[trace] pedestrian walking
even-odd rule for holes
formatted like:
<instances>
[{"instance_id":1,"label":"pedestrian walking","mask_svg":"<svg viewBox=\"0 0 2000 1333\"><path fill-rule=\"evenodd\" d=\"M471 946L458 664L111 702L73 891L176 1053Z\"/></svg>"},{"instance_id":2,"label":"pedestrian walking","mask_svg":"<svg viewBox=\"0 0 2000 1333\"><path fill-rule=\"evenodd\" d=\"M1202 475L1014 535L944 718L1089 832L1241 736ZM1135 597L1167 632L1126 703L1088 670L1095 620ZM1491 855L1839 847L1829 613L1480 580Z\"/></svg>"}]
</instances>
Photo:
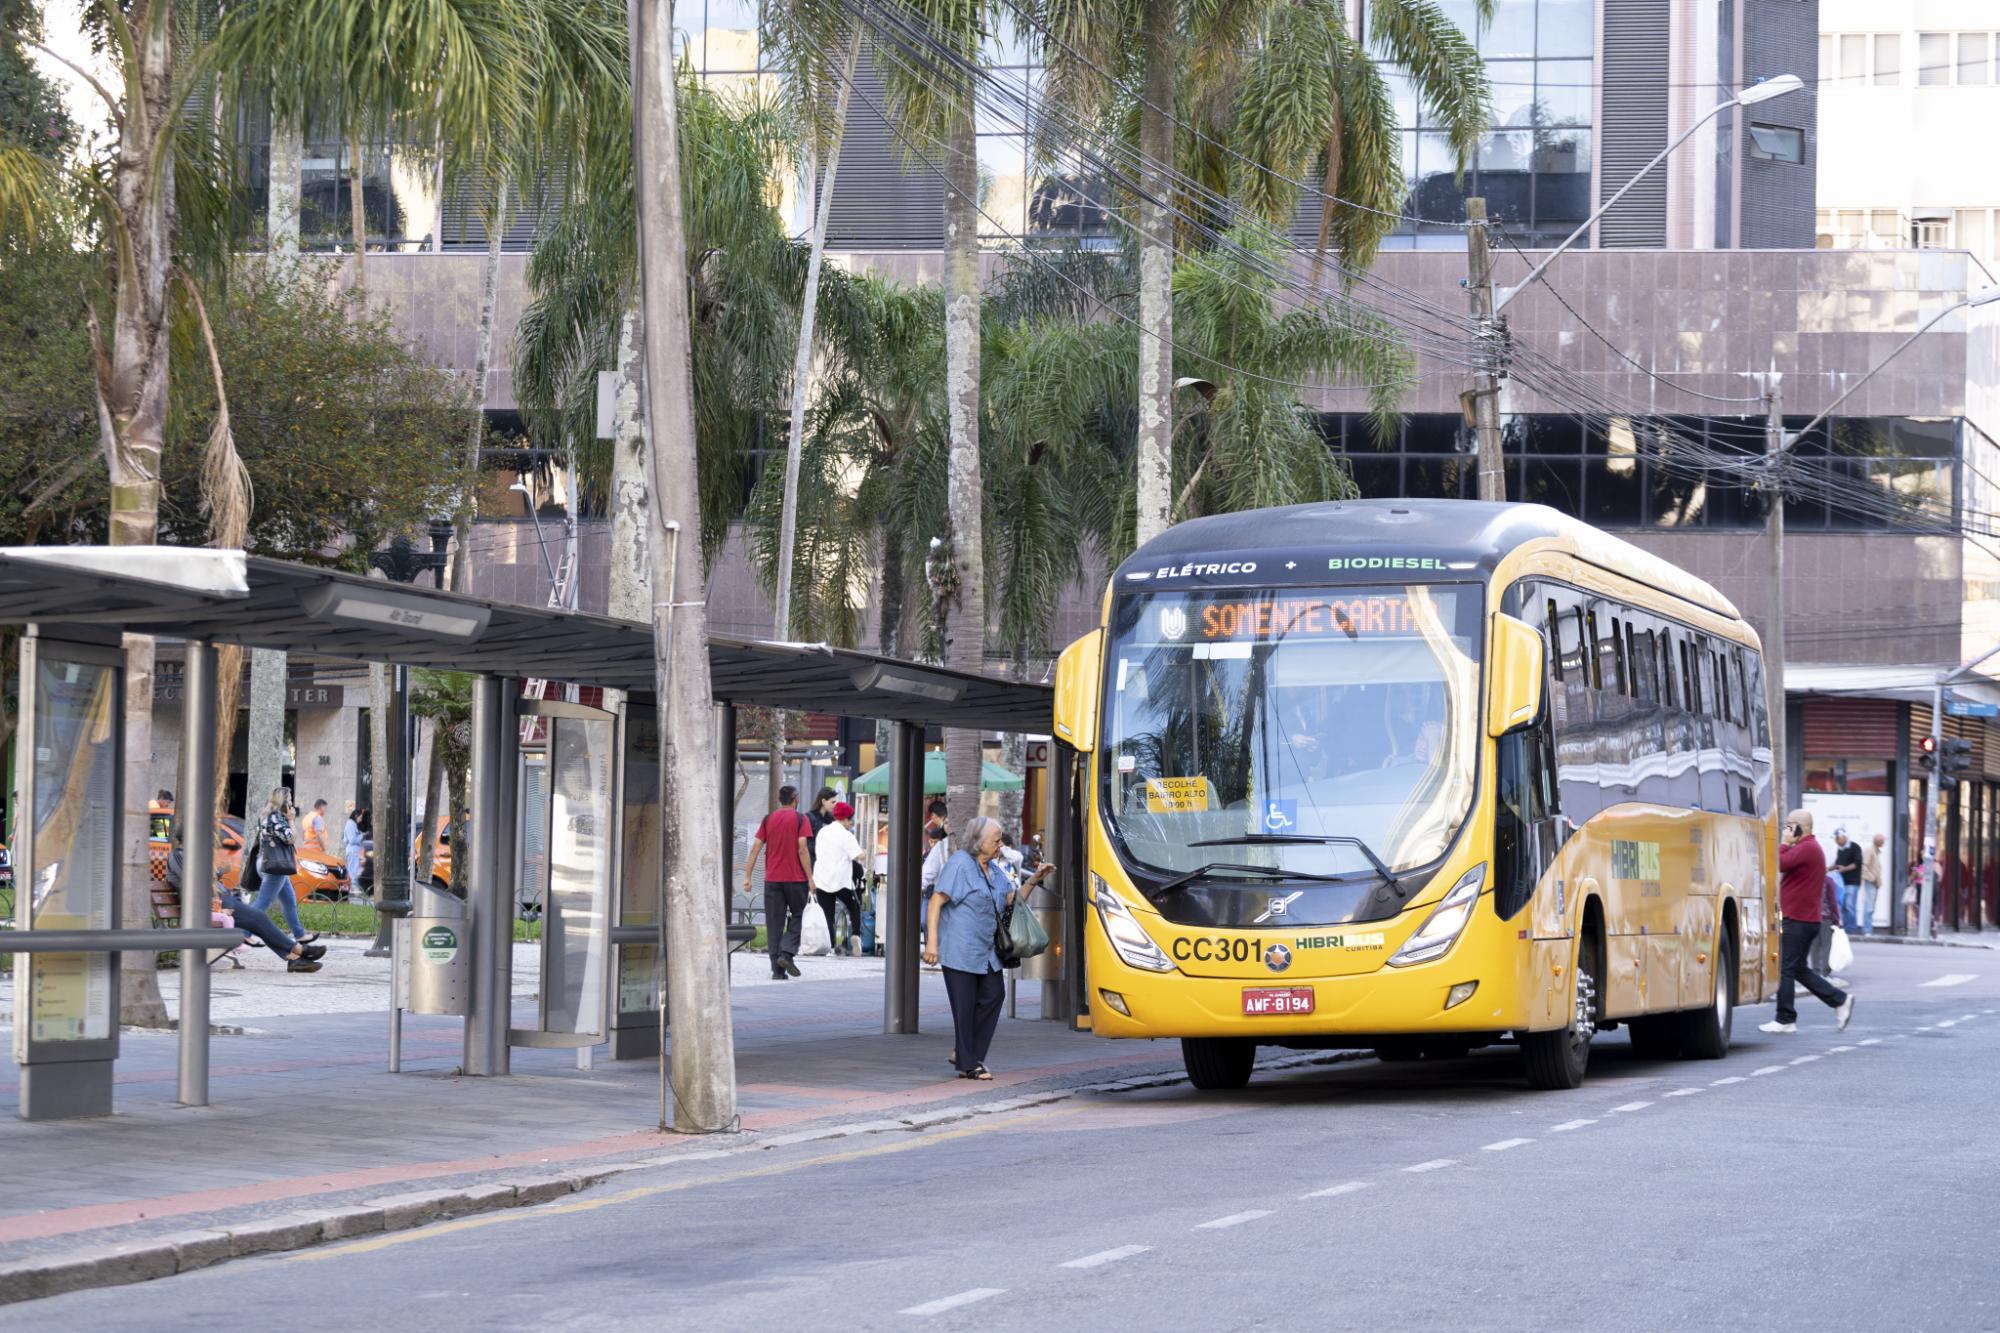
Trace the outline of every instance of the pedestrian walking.
<instances>
[{"instance_id":1,"label":"pedestrian walking","mask_svg":"<svg viewBox=\"0 0 2000 1333\"><path fill-rule=\"evenodd\" d=\"M779 789L779 809L766 815L756 830L743 876L743 892L750 893L753 871L761 853L766 857L765 888L765 923L773 980L782 980L801 975L795 961L808 897L808 864L811 826L805 815L796 809L797 788L788 784Z\"/></svg>"},{"instance_id":2,"label":"pedestrian walking","mask_svg":"<svg viewBox=\"0 0 2000 1333\"><path fill-rule=\"evenodd\" d=\"M1926 847L1924 857L1911 863L1902 898L1906 919L1906 930L1909 935L1917 934L1920 892L1929 852Z\"/></svg>"},{"instance_id":3,"label":"pedestrian walking","mask_svg":"<svg viewBox=\"0 0 2000 1333\"><path fill-rule=\"evenodd\" d=\"M1798 809L1787 817L1780 849L1781 964L1782 972L1774 1020L1760 1025L1760 1032L1786 1034L1797 1032L1796 987L1801 985L1836 1012L1837 1027L1844 1030L1852 1019L1853 997L1830 983L1808 965L1808 955L1821 930L1827 871L1824 852L1812 835L1812 814Z\"/></svg>"},{"instance_id":4,"label":"pedestrian walking","mask_svg":"<svg viewBox=\"0 0 2000 1333\"><path fill-rule=\"evenodd\" d=\"M342 839L343 855L350 890L358 891L361 882L365 847L371 831L371 809L365 805L356 807L350 814L343 827Z\"/></svg>"},{"instance_id":5,"label":"pedestrian walking","mask_svg":"<svg viewBox=\"0 0 2000 1333\"><path fill-rule=\"evenodd\" d=\"M1017 894L997 864L1002 834L997 820L978 816L967 822L960 849L951 856L928 899L927 934L922 961L941 968L952 1012L955 1038L952 1061L961 1078L990 1082L992 1076L984 1063L995 1032L1004 998L1003 970L994 943L1001 915Z\"/></svg>"},{"instance_id":6,"label":"pedestrian walking","mask_svg":"<svg viewBox=\"0 0 2000 1333\"><path fill-rule=\"evenodd\" d=\"M321 970L321 960L327 952L326 946L295 940L279 929L266 913L259 911L222 883L219 878L211 891L211 912L230 912L233 926L258 939L278 958L286 961L288 973L310 973ZM165 872L166 882L178 892L183 885L184 847L181 829L177 820ZM184 928L194 924L183 921Z\"/></svg>"},{"instance_id":7,"label":"pedestrian walking","mask_svg":"<svg viewBox=\"0 0 2000 1333\"><path fill-rule=\"evenodd\" d=\"M1808 962L1812 970L1824 976L1831 975L1830 959L1834 933L1841 923L1841 908L1840 903L1841 879L1836 872L1829 870L1823 878L1819 932L1810 949Z\"/></svg>"},{"instance_id":8,"label":"pedestrian walking","mask_svg":"<svg viewBox=\"0 0 2000 1333\"><path fill-rule=\"evenodd\" d=\"M299 917L296 896L290 877L297 870L297 852L293 823L297 813L291 789L279 786L270 792L265 810L259 821L253 859L259 886L253 906L257 912L268 914L274 902L280 905L292 936L305 943L313 943L319 936L305 933Z\"/></svg>"},{"instance_id":9,"label":"pedestrian walking","mask_svg":"<svg viewBox=\"0 0 2000 1333\"><path fill-rule=\"evenodd\" d=\"M815 856L817 835L825 826L834 820L832 809L840 794L831 786L823 786L816 795L807 813L815 846Z\"/></svg>"},{"instance_id":10,"label":"pedestrian walking","mask_svg":"<svg viewBox=\"0 0 2000 1333\"><path fill-rule=\"evenodd\" d=\"M1886 861L1884 851L1887 837L1881 833L1875 833L1863 859L1859 905L1860 928L1863 935L1872 935L1875 921L1877 903L1885 891L1884 876Z\"/></svg>"},{"instance_id":11,"label":"pedestrian walking","mask_svg":"<svg viewBox=\"0 0 2000 1333\"><path fill-rule=\"evenodd\" d=\"M814 895L826 919L829 939L839 951L835 912L836 905L846 908L849 924L850 953L858 953L861 929L860 896L855 886L855 868L862 863L865 853L852 831L853 807L845 802L835 802L828 811L829 820L815 835L812 871Z\"/></svg>"},{"instance_id":12,"label":"pedestrian walking","mask_svg":"<svg viewBox=\"0 0 2000 1333\"><path fill-rule=\"evenodd\" d=\"M1852 933L1856 928L1857 898L1863 870L1863 856L1860 846L1850 839L1845 828L1837 828L1835 832L1836 852L1833 865L1841 880L1839 897L1841 925Z\"/></svg>"},{"instance_id":13,"label":"pedestrian walking","mask_svg":"<svg viewBox=\"0 0 2000 1333\"><path fill-rule=\"evenodd\" d=\"M327 840L327 813L328 802L323 798L315 801L310 811L301 822L300 850L314 852L323 857L331 857L331 849Z\"/></svg>"}]
</instances>

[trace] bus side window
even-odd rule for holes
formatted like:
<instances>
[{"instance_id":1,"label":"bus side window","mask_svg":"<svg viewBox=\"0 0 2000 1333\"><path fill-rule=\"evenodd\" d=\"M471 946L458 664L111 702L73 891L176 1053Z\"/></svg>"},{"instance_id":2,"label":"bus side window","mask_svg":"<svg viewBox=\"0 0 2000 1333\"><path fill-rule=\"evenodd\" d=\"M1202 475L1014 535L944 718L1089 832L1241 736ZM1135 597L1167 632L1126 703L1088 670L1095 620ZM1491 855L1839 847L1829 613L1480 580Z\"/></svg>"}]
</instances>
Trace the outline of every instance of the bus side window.
<instances>
[{"instance_id":1,"label":"bus side window","mask_svg":"<svg viewBox=\"0 0 2000 1333\"><path fill-rule=\"evenodd\" d=\"M1546 600L1545 623L1554 678L1558 683L1564 679L1564 656L1560 640L1561 634L1560 617L1555 599L1551 597Z\"/></svg>"},{"instance_id":2,"label":"bus side window","mask_svg":"<svg viewBox=\"0 0 2000 1333\"><path fill-rule=\"evenodd\" d=\"M1587 683L1595 690L1603 690L1603 684L1600 660L1600 643L1597 631L1596 613L1579 608L1578 615L1584 649L1587 655L1585 669Z\"/></svg>"},{"instance_id":3,"label":"bus side window","mask_svg":"<svg viewBox=\"0 0 2000 1333\"><path fill-rule=\"evenodd\" d=\"M1679 695L1675 687L1671 631L1663 627L1657 632L1658 669L1662 684L1661 697L1664 704L1670 708L1677 708Z\"/></svg>"},{"instance_id":4,"label":"bus side window","mask_svg":"<svg viewBox=\"0 0 2000 1333\"><path fill-rule=\"evenodd\" d=\"M1650 659L1650 653L1641 654L1641 635L1635 629L1632 621L1628 619L1625 624L1626 660L1629 665L1631 694L1642 702L1651 703L1653 698L1646 669Z\"/></svg>"},{"instance_id":5,"label":"bus side window","mask_svg":"<svg viewBox=\"0 0 2000 1333\"><path fill-rule=\"evenodd\" d=\"M1675 644L1679 661L1682 691L1682 705L1686 712L1696 713L1700 711L1699 697L1696 691L1697 685L1691 663L1689 645L1685 640L1676 636Z\"/></svg>"},{"instance_id":6,"label":"bus side window","mask_svg":"<svg viewBox=\"0 0 2000 1333\"><path fill-rule=\"evenodd\" d=\"M1609 620L1610 638L1609 642L1613 663L1615 682L1618 693L1629 696L1636 692L1630 686L1625 648L1624 633L1619 617L1613 615Z\"/></svg>"}]
</instances>

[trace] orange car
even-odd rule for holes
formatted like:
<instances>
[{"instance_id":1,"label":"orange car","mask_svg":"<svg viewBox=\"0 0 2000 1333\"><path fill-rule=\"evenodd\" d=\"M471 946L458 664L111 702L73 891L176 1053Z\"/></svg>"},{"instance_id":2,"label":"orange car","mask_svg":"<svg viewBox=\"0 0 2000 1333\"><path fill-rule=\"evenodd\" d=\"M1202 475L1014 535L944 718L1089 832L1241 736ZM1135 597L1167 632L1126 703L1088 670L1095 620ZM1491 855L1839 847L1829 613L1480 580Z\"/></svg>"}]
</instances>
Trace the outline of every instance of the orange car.
<instances>
[{"instance_id":1,"label":"orange car","mask_svg":"<svg viewBox=\"0 0 2000 1333\"><path fill-rule=\"evenodd\" d=\"M290 877L296 896L302 901L312 898L339 898L346 892L346 869L338 859L314 850L299 849L297 871ZM231 814L216 818L218 841L216 857L222 885L237 890L241 878L245 838L243 820ZM149 864L152 880L166 882L166 863L171 849L169 838L173 807L154 802L148 812L153 821L149 846Z\"/></svg>"},{"instance_id":2,"label":"orange car","mask_svg":"<svg viewBox=\"0 0 2000 1333\"><path fill-rule=\"evenodd\" d=\"M449 887L452 879L453 863L450 830L450 820L448 816L439 818L434 842L430 881L438 887ZM420 850L421 834L411 841L412 875L421 877L421 868L415 864Z\"/></svg>"}]
</instances>

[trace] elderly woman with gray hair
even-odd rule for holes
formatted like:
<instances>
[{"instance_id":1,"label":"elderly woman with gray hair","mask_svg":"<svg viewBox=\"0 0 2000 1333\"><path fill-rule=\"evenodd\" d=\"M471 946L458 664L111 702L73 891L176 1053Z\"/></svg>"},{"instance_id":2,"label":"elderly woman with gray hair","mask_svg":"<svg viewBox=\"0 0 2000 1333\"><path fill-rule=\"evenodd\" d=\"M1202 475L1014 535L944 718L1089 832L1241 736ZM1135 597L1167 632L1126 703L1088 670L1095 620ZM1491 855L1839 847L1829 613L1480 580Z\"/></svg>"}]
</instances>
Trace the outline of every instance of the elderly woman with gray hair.
<instances>
[{"instance_id":1,"label":"elderly woman with gray hair","mask_svg":"<svg viewBox=\"0 0 2000 1333\"><path fill-rule=\"evenodd\" d=\"M1000 866L1001 829L998 821L980 816L967 822L960 849L949 858L929 897L924 963L941 967L952 1011L956 1041L952 1061L961 1078L990 1082L992 1075L983 1064L997 1027L1004 996L1001 963L993 942L1003 912L1018 894L1023 898L1046 871L1040 872L1016 891Z\"/></svg>"}]
</instances>

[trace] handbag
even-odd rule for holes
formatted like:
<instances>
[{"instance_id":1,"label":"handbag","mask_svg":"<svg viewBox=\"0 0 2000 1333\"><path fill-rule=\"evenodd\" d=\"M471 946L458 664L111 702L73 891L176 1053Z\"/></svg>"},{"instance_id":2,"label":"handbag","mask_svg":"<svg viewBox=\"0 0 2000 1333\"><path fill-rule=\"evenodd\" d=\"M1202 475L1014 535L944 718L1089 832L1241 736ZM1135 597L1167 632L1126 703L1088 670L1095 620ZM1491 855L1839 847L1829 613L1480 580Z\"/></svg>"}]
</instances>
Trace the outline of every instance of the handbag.
<instances>
[{"instance_id":1,"label":"handbag","mask_svg":"<svg viewBox=\"0 0 2000 1333\"><path fill-rule=\"evenodd\" d=\"M298 868L295 848L289 843L278 840L266 832L259 836L256 864L260 876L288 876L296 873Z\"/></svg>"}]
</instances>

